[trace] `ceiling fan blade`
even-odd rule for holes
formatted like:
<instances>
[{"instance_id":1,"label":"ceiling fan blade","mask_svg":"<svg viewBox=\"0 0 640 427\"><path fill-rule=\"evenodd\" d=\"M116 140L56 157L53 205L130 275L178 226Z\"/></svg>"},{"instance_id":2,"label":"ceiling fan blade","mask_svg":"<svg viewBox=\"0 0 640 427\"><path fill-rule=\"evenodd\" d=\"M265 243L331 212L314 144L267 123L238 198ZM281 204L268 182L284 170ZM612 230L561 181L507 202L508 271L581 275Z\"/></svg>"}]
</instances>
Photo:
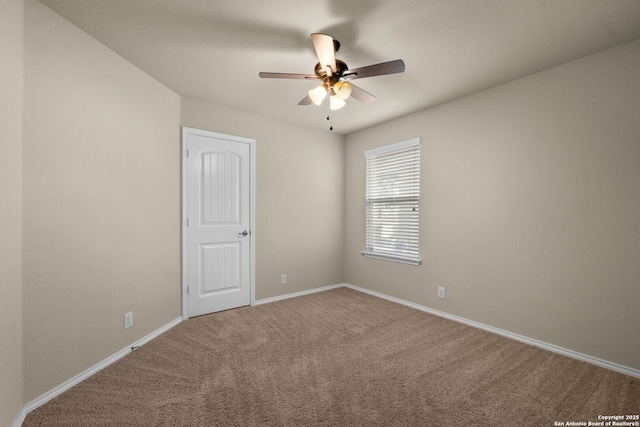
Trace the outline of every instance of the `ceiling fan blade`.
<instances>
[{"instance_id":1,"label":"ceiling fan blade","mask_svg":"<svg viewBox=\"0 0 640 427\"><path fill-rule=\"evenodd\" d=\"M370 103L376 100L376 97L357 86L351 84L351 97L365 104Z\"/></svg>"},{"instance_id":2,"label":"ceiling fan blade","mask_svg":"<svg viewBox=\"0 0 640 427\"><path fill-rule=\"evenodd\" d=\"M307 95L297 104L301 106L312 104L312 100L309 95Z\"/></svg>"},{"instance_id":3,"label":"ceiling fan blade","mask_svg":"<svg viewBox=\"0 0 640 427\"><path fill-rule=\"evenodd\" d=\"M307 74L279 73L267 72L260 72L259 77L264 78L268 78L291 79L312 79L316 80L319 78L315 75Z\"/></svg>"},{"instance_id":4,"label":"ceiling fan blade","mask_svg":"<svg viewBox=\"0 0 640 427\"><path fill-rule=\"evenodd\" d=\"M343 77L346 80L358 79L368 77L397 73L401 73L405 71L405 63L400 59L396 60L348 70L344 72Z\"/></svg>"},{"instance_id":5,"label":"ceiling fan blade","mask_svg":"<svg viewBox=\"0 0 640 427\"><path fill-rule=\"evenodd\" d=\"M308 105L312 103L311 97L308 95L306 96L299 101L301 102L298 102L298 105Z\"/></svg>"},{"instance_id":6,"label":"ceiling fan blade","mask_svg":"<svg viewBox=\"0 0 640 427\"><path fill-rule=\"evenodd\" d=\"M333 74L336 70L336 65L334 45L332 37L324 34L318 33L312 33L311 38L315 49L320 63L323 69L326 69L327 65L331 67L331 71Z\"/></svg>"}]
</instances>

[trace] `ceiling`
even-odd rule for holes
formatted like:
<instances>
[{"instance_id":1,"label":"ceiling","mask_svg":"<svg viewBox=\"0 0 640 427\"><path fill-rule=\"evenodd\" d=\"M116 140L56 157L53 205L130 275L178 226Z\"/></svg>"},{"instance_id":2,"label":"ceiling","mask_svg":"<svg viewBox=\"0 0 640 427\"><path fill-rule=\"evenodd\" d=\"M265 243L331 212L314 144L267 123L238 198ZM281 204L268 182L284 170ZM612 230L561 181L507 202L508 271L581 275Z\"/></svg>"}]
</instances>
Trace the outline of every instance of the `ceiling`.
<instances>
[{"instance_id":1,"label":"ceiling","mask_svg":"<svg viewBox=\"0 0 640 427\"><path fill-rule=\"evenodd\" d=\"M405 73L361 79L353 83L378 97L374 103L364 105L350 98L344 108L331 113L335 133L346 134L555 66L640 37L640 0L318 0L311 2L294 0L40 0L46 5L179 94L329 132L328 106L296 105L315 84L304 80L260 79L259 71L313 74L317 58L309 35L314 32L329 34L343 44L337 57L353 68L402 58L406 65Z\"/></svg>"}]
</instances>

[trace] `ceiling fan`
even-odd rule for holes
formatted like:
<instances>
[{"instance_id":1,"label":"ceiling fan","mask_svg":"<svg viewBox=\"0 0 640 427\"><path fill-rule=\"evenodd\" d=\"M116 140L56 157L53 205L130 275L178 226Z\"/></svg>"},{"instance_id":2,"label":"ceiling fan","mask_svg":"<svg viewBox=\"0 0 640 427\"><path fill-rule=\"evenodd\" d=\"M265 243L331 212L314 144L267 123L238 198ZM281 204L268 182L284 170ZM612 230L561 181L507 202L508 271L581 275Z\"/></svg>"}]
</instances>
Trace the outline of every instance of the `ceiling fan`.
<instances>
[{"instance_id":1,"label":"ceiling fan","mask_svg":"<svg viewBox=\"0 0 640 427\"><path fill-rule=\"evenodd\" d=\"M349 70L348 65L334 56L340 50L340 43L329 35L318 33L312 33L311 38L319 60L315 67L315 74L299 74L264 72L259 73L260 78L300 79L320 81L320 85L309 91L307 95L297 105L308 105L313 103L319 106L329 93L330 109L335 110L343 107L350 96L363 103L369 103L374 101L376 97L362 89L350 83L351 80L388 74L401 73L405 71L405 64L401 59L358 68Z\"/></svg>"}]
</instances>

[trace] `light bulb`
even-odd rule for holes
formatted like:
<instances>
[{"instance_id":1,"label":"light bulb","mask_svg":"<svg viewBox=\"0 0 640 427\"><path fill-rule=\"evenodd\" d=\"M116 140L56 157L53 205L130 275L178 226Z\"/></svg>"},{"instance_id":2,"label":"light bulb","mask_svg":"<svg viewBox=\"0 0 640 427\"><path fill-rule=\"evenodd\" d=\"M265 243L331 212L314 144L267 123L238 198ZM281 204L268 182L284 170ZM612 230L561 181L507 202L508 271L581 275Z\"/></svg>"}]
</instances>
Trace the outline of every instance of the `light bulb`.
<instances>
[{"instance_id":1,"label":"light bulb","mask_svg":"<svg viewBox=\"0 0 640 427\"><path fill-rule=\"evenodd\" d=\"M336 95L331 95L330 98L330 109L333 110L337 110L345 106L345 101L341 99Z\"/></svg>"},{"instance_id":2,"label":"light bulb","mask_svg":"<svg viewBox=\"0 0 640 427\"><path fill-rule=\"evenodd\" d=\"M325 97L326 97L327 91L323 84L317 87L308 91L308 94L312 101L315 105L320 105Z\"/></svg>"},{"instance_id":3,"label":"light bulb","mask_svg":"<svg viewBox=\"0 0 640 427\"><path fill-rule=\"evenodd\" d=\"M351 84L348 82L337 82L333 87L334 94L335 93L338 97L338 98L342 100L346 100L350 96L351 92Z\"/></svg>"}]
</instances>

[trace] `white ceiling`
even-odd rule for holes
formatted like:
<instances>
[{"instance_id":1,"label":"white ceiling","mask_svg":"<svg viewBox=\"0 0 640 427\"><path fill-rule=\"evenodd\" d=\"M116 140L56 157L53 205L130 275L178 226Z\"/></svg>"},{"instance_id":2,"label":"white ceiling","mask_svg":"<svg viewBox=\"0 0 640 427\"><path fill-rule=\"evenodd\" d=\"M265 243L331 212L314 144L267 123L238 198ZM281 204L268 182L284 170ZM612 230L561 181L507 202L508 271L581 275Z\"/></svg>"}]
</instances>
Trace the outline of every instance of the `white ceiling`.
<instances>
[{"instance_id":1,"label":"white ceiling","mask_svg":"<svg viewBox=\"0 0 640 427\"><path fill-rule=\"evenodd\" d=\"M233 108L328 131L327 107L296 105L315 84L304 80L260 79L259 71L312 74L317 60L309 35L313 32L327 33L343 44L337 57L353 68L402 58L406 65L406 73L360 79L354 83L378 97L377 101L366 105L350 99L344 109L331 113L335 133L346 134L555 66L640 37L640 0L317 0L313 2L291 0L40 0L46 5L179 94Z\"/></svg>"}]
</instances>

